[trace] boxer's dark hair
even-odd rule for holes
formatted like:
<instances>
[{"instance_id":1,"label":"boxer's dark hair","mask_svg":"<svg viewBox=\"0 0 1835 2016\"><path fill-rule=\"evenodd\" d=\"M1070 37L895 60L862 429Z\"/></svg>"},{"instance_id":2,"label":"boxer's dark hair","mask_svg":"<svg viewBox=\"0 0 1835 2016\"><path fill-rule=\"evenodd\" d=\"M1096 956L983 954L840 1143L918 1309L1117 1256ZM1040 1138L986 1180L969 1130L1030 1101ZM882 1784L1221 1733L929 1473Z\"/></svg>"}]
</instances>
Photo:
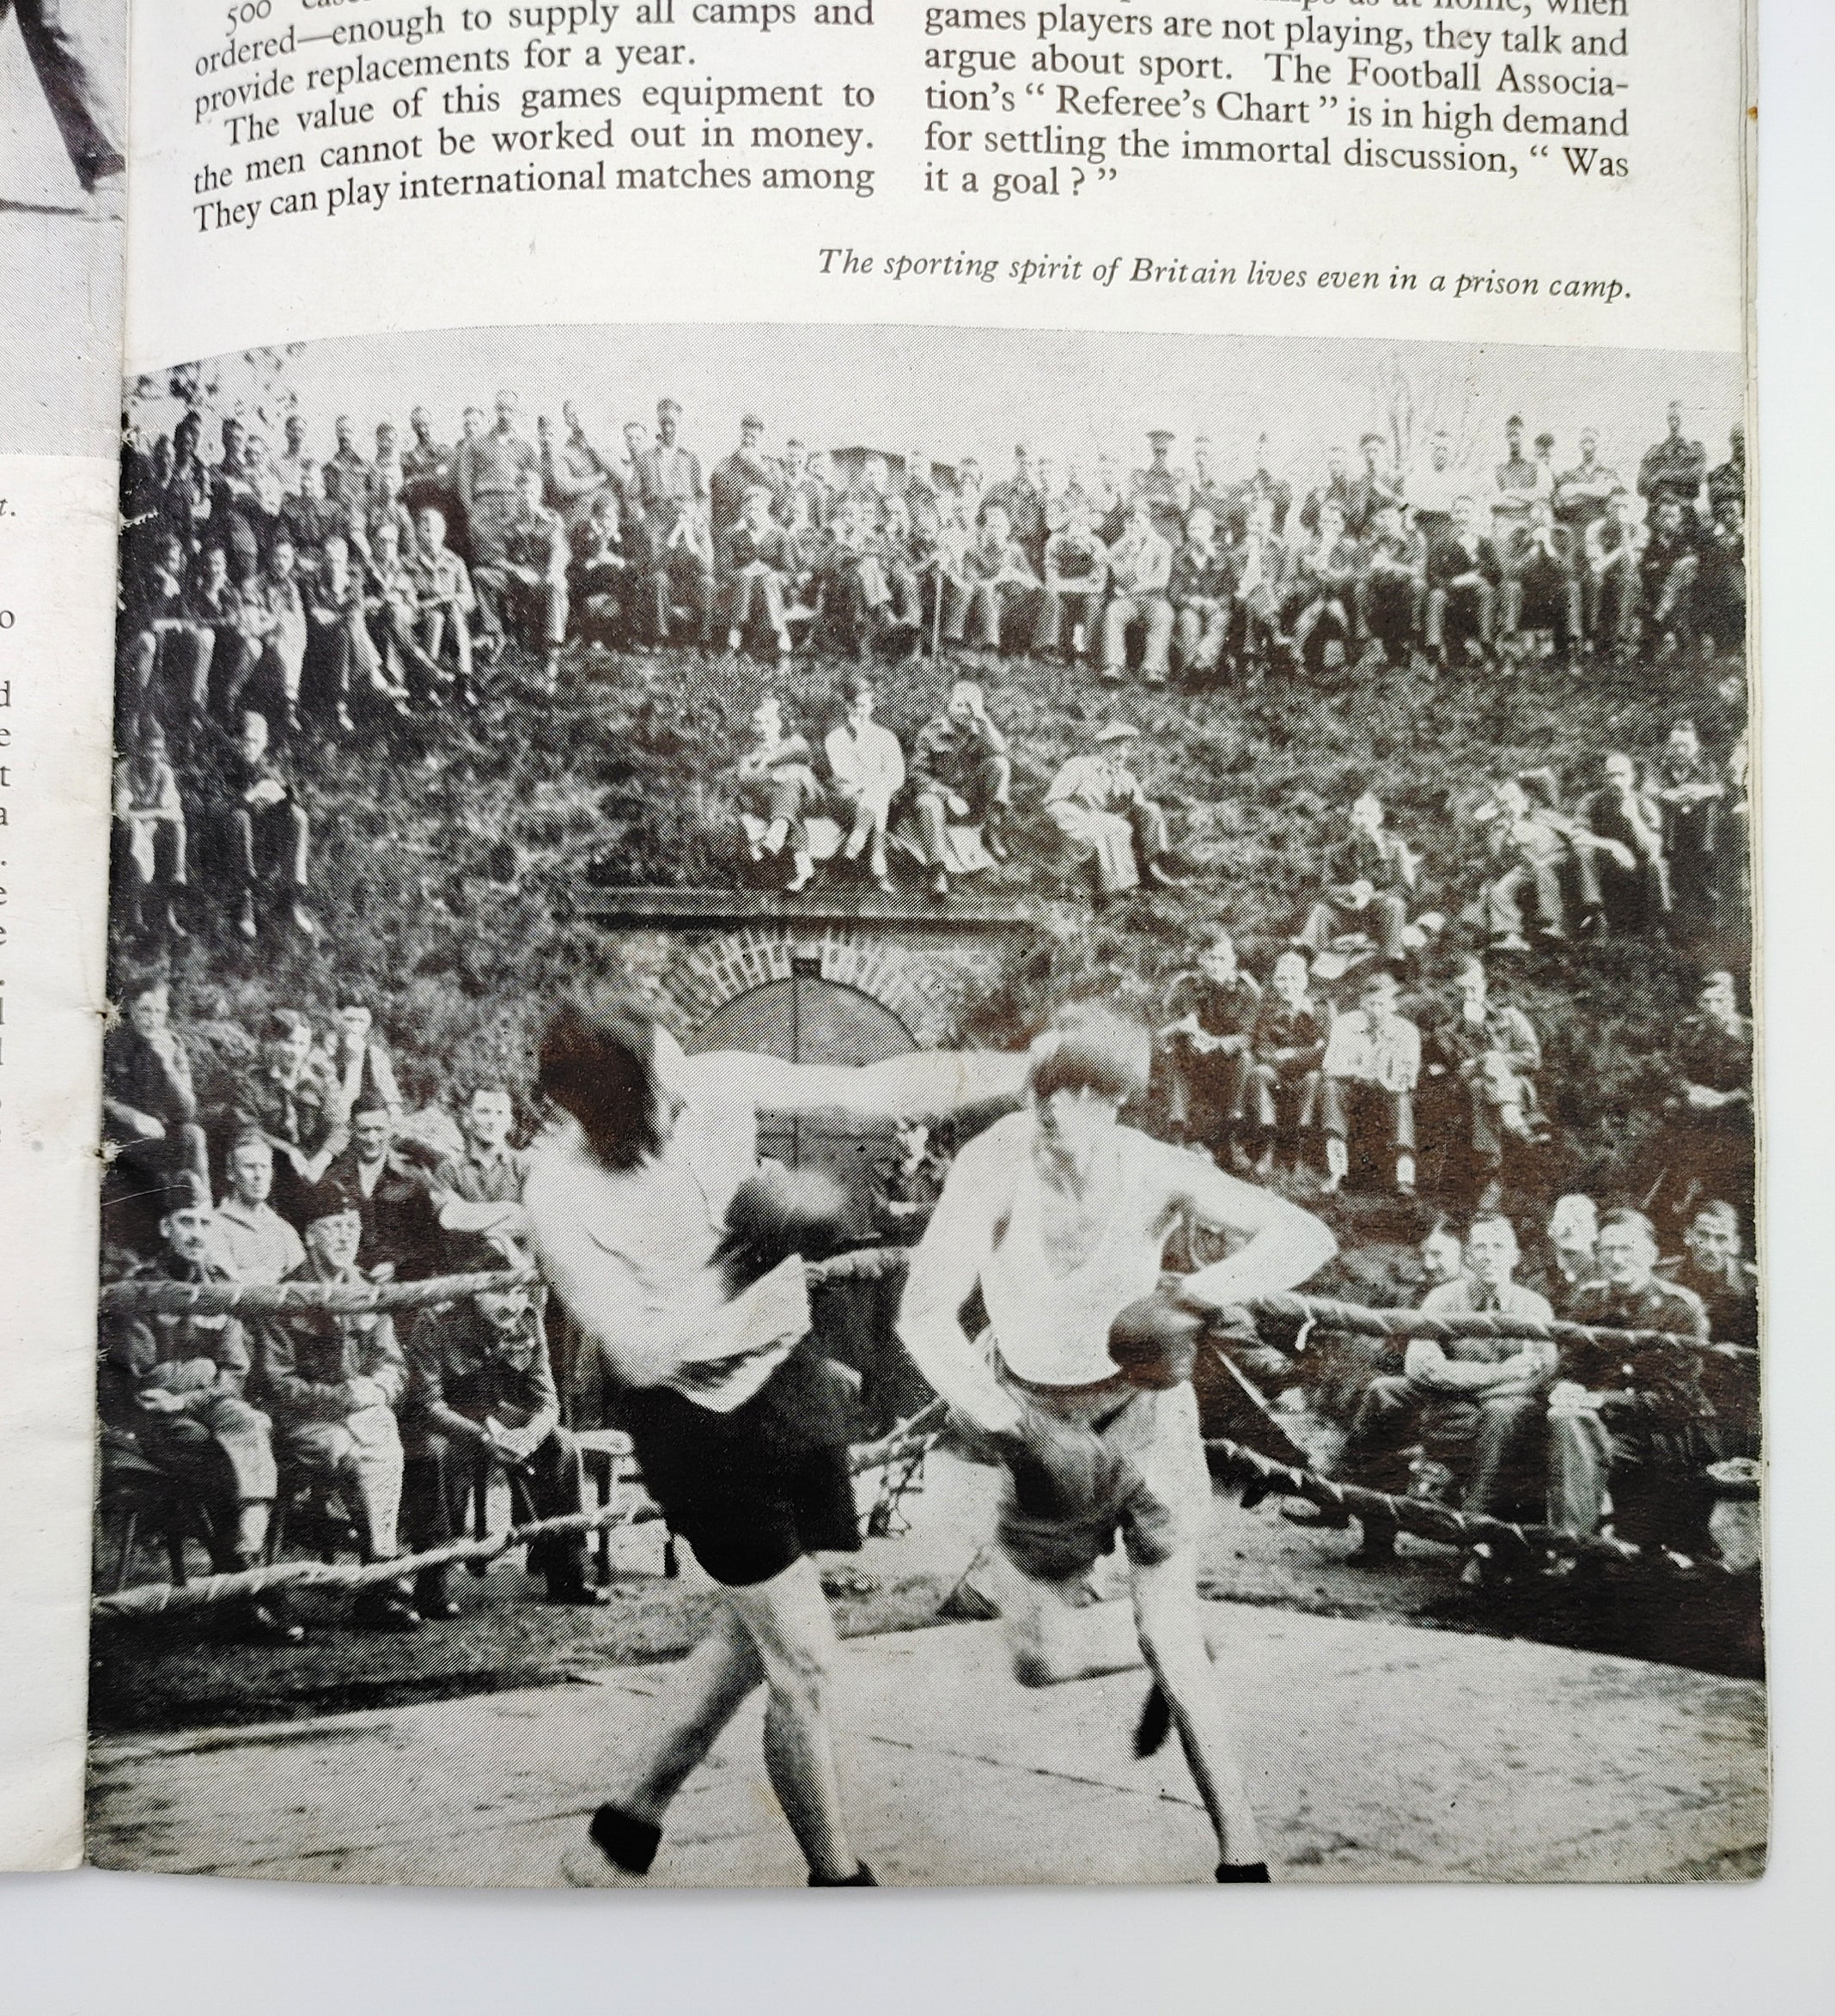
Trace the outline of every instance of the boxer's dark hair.
<instances>
[{"instance_id":1,"label":"boxer's dark hair","mask_svg":"<svg viewBox=\"0 0 1835 2016\"><path fill-rule=\"evenodd\" d=\"M1095 1002L1078 1002L1060 1011L1057 1026L1039 1044L1028 1077L1033 1099L1042 1103L1059 1090L1088 1091L1122 1105L1145 1094L1150 1065L1150 1041L1143 1026Z\"/></svg>"},{"instance_id":2,"label":"boxer's dark hair","mask_svg":"<svg viewBox=\"0 0 1835 2016\"><path fill-rule=\"evenodd\" d=\"M566 1000L552 1014L541 1037L536 1090L577 1121L593 1153L608 1169L631 1170L660 1150L663 1137L657 1123L655 1062L657 1017L647 1005L627 995Z\"/></svg>"}]
</instances>

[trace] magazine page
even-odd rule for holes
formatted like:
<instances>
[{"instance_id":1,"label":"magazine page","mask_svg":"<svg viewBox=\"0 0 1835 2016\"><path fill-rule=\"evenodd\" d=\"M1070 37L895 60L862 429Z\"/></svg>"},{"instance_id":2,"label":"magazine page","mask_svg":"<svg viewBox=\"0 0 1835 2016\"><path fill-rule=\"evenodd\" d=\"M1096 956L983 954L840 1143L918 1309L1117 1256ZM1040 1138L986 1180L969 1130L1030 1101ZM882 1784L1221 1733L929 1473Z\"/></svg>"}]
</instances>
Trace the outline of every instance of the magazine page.
<instances>
[{"instance_id":1,"label":"magazine page","mask_svg":"<svg viewBox=\"0 0 1835 2016\"><path fill-rule=\"evenodd\" d=\"M22 0L0 10L0 1207L6 1288L0 1320L0 1617L9 1678L0 1715L0 1869L69 1867L81 1854L88 1537L92 1471L94 1280L96 1257L97 1071L104 1009L108 758L125 166L125 9L118 0Z\"/></svg>"},{"instance_id":2,"label":"magazine page","mask_svg":"<svg viewBox=\"0 0 1835 2016\"><path fill-rule=\"evenodd\" d=\"M1082 9L692 0L419 7L177 1L136 19L109 1032L88 1854L106 1867L353 1883L548 1887L1740 1880L1766 1857L1746 459L1746 13L1734 0Z\"/></svg>"}]
</instances>

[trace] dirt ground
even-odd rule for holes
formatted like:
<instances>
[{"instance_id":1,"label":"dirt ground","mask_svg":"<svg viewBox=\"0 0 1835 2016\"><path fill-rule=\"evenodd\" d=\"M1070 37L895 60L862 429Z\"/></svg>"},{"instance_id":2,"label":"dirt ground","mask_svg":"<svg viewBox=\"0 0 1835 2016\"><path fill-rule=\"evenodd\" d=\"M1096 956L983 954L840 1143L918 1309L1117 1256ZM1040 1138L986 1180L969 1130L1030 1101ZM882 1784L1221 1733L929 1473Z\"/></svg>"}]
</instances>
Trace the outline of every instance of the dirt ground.
<instances>
[{"instance_id":1,"label":"dirt ground","mask_svg":"<svg viewBox=\"0 0 1835 2016\"><path fill-rule=\"evenodd\" d=\"M500 1560L480 1579L461 1571L452 1579L461 1616L400 1638L352 1629L344 1597L310 1594L295 1599L295 1614L308 1632L303 1647L277 1651L217 1642L192 1617L137 1625L99 1622L92 1641L91 1725L98 1733L140 1733L251 1723L571 1682L607 1666L643 1664L678 1656L695 1640L717 1597L686 1554L679 1579L662 1575L661 1528L653 1525L616 1533L607 1608L550 1608L517 1558ZM1588 1578L1492 1598L1461 1589L1452 1551L1404 1537L1395 1567L1380 1573L1349 1562L1356 1533L1312 1533L1286 1520L1272 1499L1247 1512L1220 1486L1216 1517L1200 1564L1205 1597L1331 1617L1381 1618L1425 1628L1532 1638L1752 1678L1760 1670L1756 1578ZM921 1489L899 1507L908 1530L823 1563L839 1629L844 1638L924 1629L963 1605L952 1599L991 1526L996 1486L992 1471L940 1452L927 1461ZM1119 1593L1125 1572L1118 1561L1098 1571L1100 1593ZM875 1480L863 1480L862 1508L871 1506Z\"/></svg>"}]
</instances>

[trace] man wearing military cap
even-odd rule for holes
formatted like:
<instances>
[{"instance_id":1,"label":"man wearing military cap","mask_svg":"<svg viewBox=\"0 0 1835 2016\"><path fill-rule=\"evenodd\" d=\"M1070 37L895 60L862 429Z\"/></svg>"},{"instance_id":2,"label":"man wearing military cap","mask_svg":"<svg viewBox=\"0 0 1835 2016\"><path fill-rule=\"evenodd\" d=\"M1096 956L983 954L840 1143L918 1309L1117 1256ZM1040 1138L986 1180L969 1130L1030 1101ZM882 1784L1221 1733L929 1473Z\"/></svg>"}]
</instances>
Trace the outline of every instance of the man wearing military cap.
<instances>
[{"instance_id":1,"label":"man wearing military cap","mask_svg":"<svg viewBox=\"0 0 1835 2016\"><path fill-rule=\"evenodd\" d=\"M776 498L782 474L775 462L761 450L765 422L755 412L748 412L741 421L741 444L714 466L709 479L711 529L716 544L741 519L748 491L761 485Z\"/></svg>"},{"instance_id":2,"label":"man wearing military cap","mask_svg":"<svg viewBox=\"0 0 1835 2016\"><path fill-rule=\"evenodd\" d=\"M100 1408L104 1430L104 1457L125 1438L154 1466L184 1485L201 1507L213 1565L219 1573L235 1573L260 1565L277 1487L269 1419L244 1397L253 1364L247 1334L236 1316L184 1311L108 1315L102 1325ZM136 1268L130 1279L202 1283L234 1278L210 1256L210 1197L202 1177L186 1168L172 1178L162 1199L160 1252ZM228 1618L235 1634L258 1642L298 1643L303 1633L286 1618L277 1599L253 1599L234 1607Z\"/></svg>"},{"instance_id":3,"label":"man wearing military cap","mask_svg":"<svg viewBox=\"0 0 1835 2016\"><path fill-rule=\"evenodd\" d=\"M1190 503L1190 482L1185 472L1170 466L1169 452L1175 437L1171 430L1155 428L1148 434L1151 458L1148 467L1135 471L1132 479L1132 502L1146 505L1154 529L1174 550L1183 539L1185 514Z\"/></svg>"},{"instance_id":4,"label":"man wearing military cap","mask_svg":"<svg viewBox=\"0 0 1835 2016\"><path fill-rule=\"evenodd\" d=\"M264 1386L284 1458L292 1468L336 1489L355 1523L366 1562L394 1557L404 1458L395 1412L406 1393L407 1367L390 1315L375 1313L341 1314L308 1306L278 1316L267 1328L263 1356ZM365 1278L357 1266L363 1221L356 1198L339 1185L321 1184L312 1188L302 1211L307 1261L290 1280L329 1287L361 1287ZM385 1584L362 1592L352 1611L354 1623L390 1632L412 1630L420 1621L399 1585Z\"/></svg>"}]
</instances>

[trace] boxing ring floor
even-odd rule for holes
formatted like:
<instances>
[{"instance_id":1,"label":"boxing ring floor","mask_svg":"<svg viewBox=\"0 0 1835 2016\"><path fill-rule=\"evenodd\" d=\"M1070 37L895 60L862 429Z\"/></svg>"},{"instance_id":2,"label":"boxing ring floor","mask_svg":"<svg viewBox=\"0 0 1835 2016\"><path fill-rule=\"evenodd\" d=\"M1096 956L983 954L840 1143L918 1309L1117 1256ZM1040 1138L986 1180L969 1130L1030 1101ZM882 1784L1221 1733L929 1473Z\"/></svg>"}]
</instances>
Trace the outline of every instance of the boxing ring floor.
<instances>
[{"instance_id":1,"label":"boxing ring floor","mask_svg":"<svg viewBox=\"0 0 1835 2016\"><path fill-rule=\"evenodd\" d=\"M1762 1870L1768 1812L1764 1696L1759 1684L1534 1644L1213 1602L1204 1611L1221 1677L1238 1707L1250 1782L1278 1881L1661 1881L1754 1876ZM582 1683L267 1726L99 1741L92 1750L90 1858L102 1866L276 1879L427 1885L547 1886L594 1802L600 1763L673 1670L659 1665L607 1670ZM1031 1691L1011 1679L998 1624L969 1623L851 1641L842 1648L834 1690L858 1848L884 1885L1208 1882L1214 1847L1175 1744L1146 1763L1132 1759L1129 1738L1144 1687L1140 1672ZM677 1801L651 1886L802 1885L805 1871L764 1777L754 1701Z\"/></svg>"}]
</instances>

